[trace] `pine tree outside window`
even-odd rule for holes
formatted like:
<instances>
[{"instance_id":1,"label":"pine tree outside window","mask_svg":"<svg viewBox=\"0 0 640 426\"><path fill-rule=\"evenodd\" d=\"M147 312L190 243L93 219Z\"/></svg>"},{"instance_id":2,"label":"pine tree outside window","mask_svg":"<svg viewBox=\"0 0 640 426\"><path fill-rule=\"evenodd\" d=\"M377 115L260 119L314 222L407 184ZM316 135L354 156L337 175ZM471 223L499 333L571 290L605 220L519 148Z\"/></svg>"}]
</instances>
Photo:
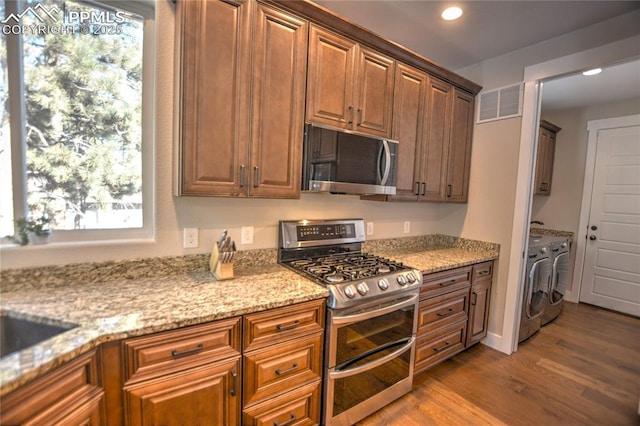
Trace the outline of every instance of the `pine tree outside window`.
<instances>
[{"instance_id":1,"label":"pine tree outside window","mask_svg":"<svg viewBox=\"0 0 640 426\"><path fill-rule=\"evenodd\" d=\"M0 50L0 127L0 236L13 234L14 218L47 216L51 219L52 241L72 241L152 237L153 179L152 165L153 149L152 125L153 97L153 2L127 1L96 2L60 0L20 1L5 0L0 3L3 35Z\"/></svg>"}]
</instances>

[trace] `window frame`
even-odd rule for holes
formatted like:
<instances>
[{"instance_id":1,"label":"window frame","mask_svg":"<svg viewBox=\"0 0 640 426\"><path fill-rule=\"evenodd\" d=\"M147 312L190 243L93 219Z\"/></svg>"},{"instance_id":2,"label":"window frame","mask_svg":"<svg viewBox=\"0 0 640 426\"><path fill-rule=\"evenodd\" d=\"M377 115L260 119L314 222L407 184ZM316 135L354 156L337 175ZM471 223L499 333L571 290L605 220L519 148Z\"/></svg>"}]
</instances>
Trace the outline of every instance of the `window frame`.
<instances>
[{"instance_id":1,"label":"window frame","mask_svg":"<svg viewBox=\"0 0 640 426\"><path fill-rule=\"evenodd\" d=\"M74 0L74 1L104 8L114 8L140 16L143 20L142 113L142 127L141 131L142 143L142 202L143 226L138 228L87 229L71 230L56 230L50 234L49 244L63 243L102 242L121 242L127 240L155 240L155 118L156 30L155 3L150 0L104 0L98 1ZM25 217L27 212L26 147L26 103L24 81L22 35L10 34L5 36L7 45L7 64L10 114L9 123L11 131L11 154L13 205L14 218ZM21 9L22 0L13 2L5 2L5 13L15 12L12 8ZM1 238L0 243L2 247L16 245L6 238ZM11 95L19 92L18 96Z\"/></svg>"}]
</instances>

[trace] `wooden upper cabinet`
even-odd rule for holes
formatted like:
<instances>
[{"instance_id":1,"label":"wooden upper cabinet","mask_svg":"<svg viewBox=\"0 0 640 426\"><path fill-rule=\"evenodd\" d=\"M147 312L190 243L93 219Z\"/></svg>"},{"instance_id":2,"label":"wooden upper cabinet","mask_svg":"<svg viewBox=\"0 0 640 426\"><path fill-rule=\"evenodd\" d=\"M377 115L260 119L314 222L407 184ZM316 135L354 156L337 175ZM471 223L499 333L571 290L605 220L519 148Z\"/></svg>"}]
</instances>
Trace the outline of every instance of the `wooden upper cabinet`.
<instances>
[{"instance_id":1,"label":"wooden upper cabinet","mask_svg":"<svg viewBox=\"0 0 640 426\"><path fill-rule=\"evenodd\" d=\"M198 1L181 1L177 3L178 21L181 25L182 83L182 99L180 115L181 135L181 172L179 194L184 195L222 195L241 196L246 194L241 177L241 164L247 167L249 128L249 69L250 25L249 2Z\"/></svg>"},{"instance_id":2,"label":"wooden upper cabinet","mask_svg":"<svg viewBox=\"0 0 640 426\"><path fill-rule=\"evenodd\" d=\"M181 195L207 195L218 196L292 198L300 197L301 147L303 134L308 25L306 21L272 7L250 1L217 1L185 1L177 3L180 27L182 59L181 79L182 101L180 113L181 123L181 168L177 193Z\"/></svg>"},{"instance_id":3,"label":"wooden upper cabinet","mask_svg":"<svg viewBox=\"0 0 640 426\"><path fill-rule=\"evenodd\" d=\"M313 123L329 125L333 127L387 137L391 136L391 127L394 73L394 59L360 45L354 41L325 29L311 25L310 33L308 83L306 120Z\"/></svg>"},{"instance_id":4,"label":"wooden upper cabinet","mask_svg":"<svg viewBox=\"0 0 640 426\"><path fill-rule=\"evenodd\" d=\"M434 78L430 78L428 88L427 117L427 134L424 148L423 161L423 175L420 192L421 197L426 201L444 201L446 197L445 189L447 160L451 123L451 112L453 93L453 87L449 84Z\"/></svg>"},{"instance_id":5,"label":"wooden upper cabinet","mask_svg":"<svg viewBox=\"0 0 640 426\"><path fill-rule=\"evenodd\" d=\"M540 123L536 163L535 186L535 194L546 195L550 195L553 173L555 149L557 133L562 129L549 122L542 120Z\"/></svg>"},{"instance_id":6,"label":"wooden upper cabinet","mask_svg":"<svg viewBox=\"0 0 640 426\"><path fill-rule=\"evenodd\" d=\"M472 136L473 129L474 107L474 97L454 87L452 119L451 120L451 130L448 157L446 188L446 201L451 202L467 202L470 168Z\"/></svg>"},{"instance_id":7,"label":"wooden upper cabinet","mask_svg":"<svg viewBox=\"0 0 640 426\"><path fill-rule=\"evenodd\" d=\"M306 84L308 25L306 21L258 3L253 46L253 69L252 90L253 110L251 157L252 184L248 191L252 197L299 198L301 185L302 145L304 125L304 108Z\"/></svg>"},{"instance_id":8,"label":"wooden upper cabinet","mask_svg":"<svg viewBox=\"0 0 640 426\"><path fill-rule=\"evenodd\" d=\"M428 74L398 62L396 69L393 110L393 127L392 138L399 141L399 150L397 160L397 186L395 200L417 201L422 187L420 183L424 180L422 176L423 172L422 155L425 150L423 146L425 133L427 91L429 82Z\"/></svg>"}]
</instances>

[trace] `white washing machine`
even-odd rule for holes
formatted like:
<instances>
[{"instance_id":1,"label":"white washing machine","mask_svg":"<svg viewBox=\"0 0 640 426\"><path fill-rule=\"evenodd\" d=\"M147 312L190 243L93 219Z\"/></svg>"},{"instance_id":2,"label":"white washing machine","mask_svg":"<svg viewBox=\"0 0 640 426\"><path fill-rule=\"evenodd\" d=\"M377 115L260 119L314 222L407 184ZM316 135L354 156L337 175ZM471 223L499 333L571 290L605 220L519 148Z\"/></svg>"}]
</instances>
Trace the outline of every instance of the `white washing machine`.
<instances>
[{"instance_id":1,"label":"white washing machine","mask_svg":"<svg viewBox=\"0 0 640 426\"><path fill-rule=\"evenodd\" d=\"M531 236L529 242L527 253L527 273L524 281L523 298L518 341L521 342L532 336L540 329L542 317L548 304L552 273L552 265L549 255L548 242L541 236Z\"/></svg>"},{"instance_id":2,"label":"white washing machine","mask_svg":"<svg viewBox=\"0 0 640 426\"><path fill-rule=\"evenodd\" d=\"M560 315L564 302L569 275L570 240L564 237L546 237L545 240L549 241L548 246L549 253L552 266L552 274L551 285L548 294L548 302L541 320L541 325L545 325L552 321Z\"/></svg>"}]
</instances>

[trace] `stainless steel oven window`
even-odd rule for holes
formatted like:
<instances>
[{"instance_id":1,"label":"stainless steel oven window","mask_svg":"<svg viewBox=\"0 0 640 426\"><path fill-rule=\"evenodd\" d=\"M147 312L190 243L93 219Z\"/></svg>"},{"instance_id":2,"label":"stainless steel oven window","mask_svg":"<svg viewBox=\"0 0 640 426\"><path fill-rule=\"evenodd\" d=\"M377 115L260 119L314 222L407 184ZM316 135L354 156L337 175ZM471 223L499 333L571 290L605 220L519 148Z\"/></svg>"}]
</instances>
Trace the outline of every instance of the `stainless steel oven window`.
<instances>
[{"instance_id":1,"label":"stainless steel oven window","mask_svg":"<svg viewBox=\"0 0 640 426\"><path fill-rule=\"evenodd\" d=\"M390 388L394 385L408 378L412 373L411 365L412 357L411 343L402 347L402 352L374 368L351 375L347 375L343 377L331 378L333 389L333 405L332 415L337 416L346 411Z\"/></svg>"}]
</instances>

